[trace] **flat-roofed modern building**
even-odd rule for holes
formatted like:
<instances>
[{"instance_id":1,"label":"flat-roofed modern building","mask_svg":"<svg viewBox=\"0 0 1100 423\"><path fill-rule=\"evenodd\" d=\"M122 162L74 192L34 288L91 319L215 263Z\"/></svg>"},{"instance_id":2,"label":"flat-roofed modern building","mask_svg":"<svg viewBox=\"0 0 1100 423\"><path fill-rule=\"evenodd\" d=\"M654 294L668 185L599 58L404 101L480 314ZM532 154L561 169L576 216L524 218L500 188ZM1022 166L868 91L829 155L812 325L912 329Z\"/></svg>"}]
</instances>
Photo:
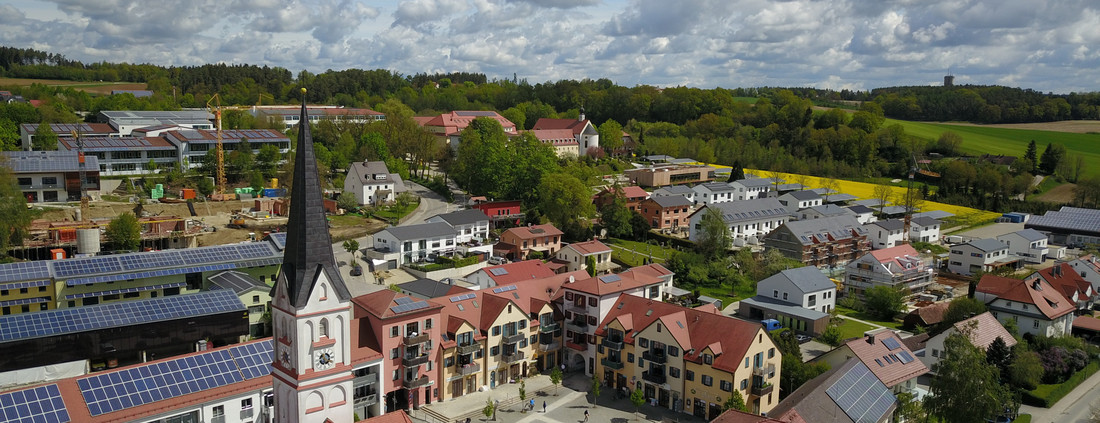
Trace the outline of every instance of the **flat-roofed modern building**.
<instances>
[{"instance_id":1,"label":"flat-roofed modern building","mask_svg":"<svg viewBox=\"0 0 1100 423\"><path fill-rule=\"evenodd\" d=\"M82 137L101 137L118 136L117 130L108 124L102 123L80 123L72 124L58 123L48 124L51 131L56 134L58 140L74 137L74 132ZM36 123L26 123L20 125L21 146L23 150L30 151L33 146L33 139L41 128L41 125Z\"/></svg>"},{"instance_id":2,"label":"flat-roofed modern building","mask_svg":"<svg viewBox=\"0 0 1100 423\"><path fill-rule=\"evenodd\" d=\"M180 146L164 138L127 136L119 137L85 137L80 138L86 157L96 157L98 165L96 169L103 176L144 174L153 171L147 168L150 161L156 164L158 169L171 166L180 161ZM75 154L81 149L75 138L59 139L58 150Z\"/></svg>"},{"instance_id":3,"label":"flat-roofed modern building","mask_svg":"<svg viewBox=\"0 0 1100 423\"><path fill-rule=\"evenodd\" d=\"M307 106L308 121L312 124L317 124L322 121L341 122L363 124L385 120L385 114L370 109L352 108L347 108L335 106ZM274 123L285 125L283 129L290 129L300 123L300 106L268 106L266 107L254 107L251 113L259 119L266 119Z\"/></svg>"},{"instance_id":4,"label":"flat-roofed modern building","mask_svg":"<svg viewBox=\"0 0 1100 423\"><path fill-rule=\"evenodd\" d=\"M134 129L167 124L171 124L194 129L215 129L214 123L215 115L205 110L182 110L178 111L100 111L98 119L116 129L119 136L128 136Z\"/></svg>"},{"instance_id":5,"label":"flat-roofed modern building","mask_svg":"<svg viewBox=\"0 0 1100 423\"><path fill-rule=\"evenodd\" d=\"M217 141L217 130L209 130L195 129L169 131L164 134L165 139L178 146L181 164L186 160L190 168L200 167L208 151L216 149ZM260 148L265 145L273 145L283 154L289 152L290 140L286 135L279 131L268 129L252 129L250 130L222 130L222 137L223 147L227 154L237 149L242 140L247 140L254 153L258 153Z\"/></svg>"}]
</instances>

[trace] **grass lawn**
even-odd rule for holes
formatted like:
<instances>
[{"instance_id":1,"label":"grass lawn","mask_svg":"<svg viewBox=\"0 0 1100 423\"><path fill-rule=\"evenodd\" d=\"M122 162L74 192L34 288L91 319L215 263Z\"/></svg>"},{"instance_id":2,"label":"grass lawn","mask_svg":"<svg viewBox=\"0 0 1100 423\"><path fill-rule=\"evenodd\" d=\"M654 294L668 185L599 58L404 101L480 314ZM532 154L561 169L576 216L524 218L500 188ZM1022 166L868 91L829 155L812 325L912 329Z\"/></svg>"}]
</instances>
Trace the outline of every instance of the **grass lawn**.
<instances>
[{"instance_id":1,"label":"grass lawn","mask_svg":"<svg viewBox=\"0 0 1100 423\"><path fill-rule=\"evenodd\" d=\"M387 220L397 220L407 215L416 209L419 203L412 203L404 207L398 207L397 205L382 207L374 212L374 216Z\"/></svg>"},{"instance_id":2,"label":"grass lawn","mask_svg":"<svg viewBox=\"0 0 1100 423\"><path fill-rule=\"evenodd\" d=\"M1086 163L1095 163L1100 161L1100 151L1095 147L1100 140L1100 134L1085 134L1065 132L976 126L971 126L918 122L886 119L885 126L896 124L901 125L907 134L931 140L938 139L942 133L950 131L959 135L964 139L960 150L973 154L996 154L1016 156L1022 156L1031 140L1036 140L1040 155L1048 143L1061 143L1067 148L1067 158L1084 157ZM1100 175L1100 168L1093 166L1085 166L1084 175Z\"/></svg>"},{"instance_id":3,"label":"grass lawn","mask_svg":"<svg viewBox=\"0 0 1100 423\"><path fill-rule=\"evenodd\" d=\"M864 312L858 311L841 306L837 306L836 309L839 314L847 316L876 324L894 329L901 329L902 323L894 321L882 321Z\"/></svg>"},{"instance_id":4,"label":"grass lawn","mask_svg":"<svg viewBox=\"0 0 1100 423\"><path fill-rule=\"evenodd\" d=\"M1033 417L1029 414L1020 414L1014 421L1014 423L1031 423Z\"/></svg>"},{"instance_id":5,"label":"grass lawn","mask_svg":"<svg viewBox=\"0 0 1100 423\"><path fill-rule=\"evenodd\" d=\"M607 238L606 243L613 247L613 252L619 252L624 255L636 255L628 251L624 251L614 246L622 247L623 249L634 250L635 252L653 257L655 261L662 262L671 257L675 250L671 248L658 245L648 244L642 242L613 238ZM644 256L638 255L639 259Z\"/></svg>"},{"instance_id":6,"label":"grass lawn","mask_svg":"<svg viewBox=\"0 0 1100 423\"><path fill-rule=\"evenodd\" d=\"M863 337L864 333L875 328L872 326L862 323L847 319L843 319L843 323L838 326L840 330L840 339L844 340L852 338Z\"/></svg>"}]
</instances>

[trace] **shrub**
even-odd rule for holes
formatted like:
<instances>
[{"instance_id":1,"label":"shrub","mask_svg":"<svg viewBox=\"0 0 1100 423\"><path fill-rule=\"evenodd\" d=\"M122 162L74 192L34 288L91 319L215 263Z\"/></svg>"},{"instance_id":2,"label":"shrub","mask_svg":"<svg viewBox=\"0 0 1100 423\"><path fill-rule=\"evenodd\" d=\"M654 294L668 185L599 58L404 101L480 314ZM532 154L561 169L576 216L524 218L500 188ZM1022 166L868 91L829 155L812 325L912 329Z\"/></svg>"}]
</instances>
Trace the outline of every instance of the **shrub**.
<instances>
[{"instance_id":1,"label":"shrub","mask_svg":"<svg viewBox=\"0 0 1100 423\"><path fill-rule=\"evenodd\" d=\"M1085 368L1069 377L1066 382L1059 384L1055 384L1041 385L1035 390L1023 392L1021 400L1025 404L1040 407L1049 408L1087 379L1100 369L1100 363L1094 362L1090 362Z\"/></svg>"}]
</instances>

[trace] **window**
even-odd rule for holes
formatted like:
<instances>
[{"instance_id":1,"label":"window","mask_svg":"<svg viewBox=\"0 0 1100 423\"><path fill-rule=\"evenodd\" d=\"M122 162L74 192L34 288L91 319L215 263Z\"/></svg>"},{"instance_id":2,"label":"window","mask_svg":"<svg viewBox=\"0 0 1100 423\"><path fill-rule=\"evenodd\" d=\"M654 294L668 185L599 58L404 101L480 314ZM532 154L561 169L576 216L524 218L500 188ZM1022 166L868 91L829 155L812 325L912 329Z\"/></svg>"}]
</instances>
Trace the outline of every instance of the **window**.
<instances>
[{"instance_id":1,"label":"window","mask_svg":"<svg viewBox=\"0 0 1100 423\"><path fill-rule=\"evenodd\" d=\"M573 301L573 293L571 292L566 292L565 295L565 300L568 301Z\"/></svg>"},{"instance_id":2,"label":"window","mask_svg":"<svg viewBox=\"0 0 1100 423\"><path fill-rule=\"evenodd\" d=\"M642 348L649 348L649 343L648 339L644 338L639 338L639 343L638 345Z\"/></svg>"},{"instance_id":3,"label":"window","mask_svg":"<svg viewBox=\"0 0 1100 423\"><path fill-rule=\"evenodd\" d=\"M694 372L690 370L685 370L685 379L688 381L694 381Z\"/></svg>"},{"instance_id":4,"label":"window","mask_svg":"<svg viewBox=\"0 0 1100 423\"><path fill-rule=\"evenodd\" d=\"M633 363L635 359L634 354L632 353L628 353L627 358L627 362L629 363Z\"/></svg>"},{"instance_id":5,"label":"window","mask_svg":"<svg viewBox=\"0 0 1100 423\"><path fill-rule=\"evenodd\" d=\"M680 376L680 369L675 367L670 367L669 370L669 375L670 377L679 378Z\"/></svg>"},{"instance_id":6,"label":"window","mask_svg":"<svg viewBox=\"0 0 1100 423\"><path fill-rule=\"evenodd\" d=\"M499 336L501 333L501 327L499 326L496 326L492 327L492 335L497 336Z\"/></svg>"},{"instance_id":7,"label":"window","mask_svg":"<svg viewBox=\"0 0 1100 423\"><path fill-rule=\"evenodd\" d=\"M260 296L258 295L254 295L252 298L252 302L255 304L260 302Z\"/></svg>"},{"instance_id":8,"label":"window","mask_svg":"<svg viewBox=\"0 0 1100 423\"><path fill-rule=\"evenodd\" d=\"M55 177L42 177L42 184L46 186L55 185L57 184L57 178Z\"/></svg>"},{"instance_id":9,"label":"window","mask_svg":"<svg viewBox=\"0 0 1100 423\"><path fill-rule=\"evenodd\" d=\"M732 391L732 383L728 381L722 380L724 381L720 381L720 389L724 391L728 392Z\"/></svg>"},{"instance_id":10,"label":"window","mask_svg":"<svg viewBox=\"0 0 1100 423\"><path fill-rule=\"evenodd\" d=\"M431 329L432 327L432 318L431 320L430 318L425 320L424 327L426 329Z\"/></svg>"},{"instance_id":11,"label":"window","mask_svg":"<svg viewBox=\"0 0 1100 423\"><path fill-rule=\"evenodd\" d=\"M495 356L499 355L500 347L498 346L492 346L490 350L490 355Z\"/></svg>"},{"instance_id":12,"label":"window","mask_svg":"<svg viewBox=\"0 0 1100 423\"><path fill-rule=\"evenodd\" d=\"M744 363L744 367L747 368L749 367L750 359L749 357L746 357Z\"/></svg>"},{"instance_id":13,"label":"window","mask_svg":"<svg viewBox=\"0 0 1100 423\"><path fill-rule=\"evenodd\" d=\"M212 410L212 414L213 418L224 417L224 406L220 405L216 406L214 406Z\"/></svg>"},{"instance_id":14,"label":"window","mask_svg":"<svg viewBox=\"0 0 1100 423\"><path fill-rule=\"evenodd\" d=\"M778 298L778 292L777 290L773 290L773 298Z\"/></svg>"},{"instance_id":15,"label":"window","mask_svg":"<svg viewBox=\"0 0 1100 423\"><path fill-rule=\"evenodd\" d=\"M678 356L679 352L679 348L674 346L669 346L667 347L668 355L674 357Z\"/></svg>"},{"instance_id":16,"label":"window","mask_svg":"<svg viewBox=\"0 0 1100 423\"><path fill-rule=\"evenodd\" d=\"M768 358L773 358L775 354L775 348L769 348L768 354Z\"/></svg>"},{"instance_id":17,"label":"window","mask_svg":"<svg viewBox=\"0 0 1100 423\"><path fill-rule=\"evenodd\" d=\"M396 381L399 380L400 380L400 371L398 370L393 370L392 376L392 380Z\"/></svg>"},{"instance_id":18,"label":"window","mask_svg":"<svg viewBox=\"0 0 1100 423\"><path fill-rule=\"evenodd\" d=\"M588 305L591 307L596 307L597 305L597 301L596 297L588 297Z\"/></svg>"},{"instance_id":19,"label":"window","mask_svg":"<svg viewBox=\"0 0 1100 423\"><path fill-rule=\"evenodd\" d=\"M399 327L397 326L393 326L392 328L391 326L390 336L391 338L399 336Z\"/></svg>"},{"instance_id":20,"label":"window","mask_svg":"<svg viewBox=\"0 0 1100 423\"><path fill-rule=\"evenodd\" d=\"M743 379L740 384L740 389L745 390L743 389L747 389L748 385L748 379Z\"/></svg>"},{"instance_id":21,"label":"window","mask_svg":"<svg viewBox=\"0 0 1100 423\"><path fill-rule=\"evenodd\" d=\"M241 399L241 409L244 410L251 409L252 407L252 398Z\"/></svg>"},{"instance_id":22,"label":"window","mask_svg":"<svg viewBox=\"0 0 1100 423\"><path fill-rule=\"evenodd\" d=\"M455 361L453 356L445 358L445 361L444 366L446 367L450 367L454 365L454 361Z\"/></svg>"},{"instance_id":23,"label":"window","mask_svg":"<svg viewBox=\"0 0 1100 423\"><path fill-rule=\"evenodd\" d=\"M1040 325L1038 320L1033 320L1033 328L1038 329Z\"/></svg>"},{"instance_id":24,"label":"window","mask_svg":"<svg viewBox=\"0 0 1100 423\"><path fill-rule=\"evenodd\" d=\"M713 384L713 378L710 376L706 375L702 375L702 379L701 380L704 386L712 386Z\"/></svg>"},{"instance_id":25,"label":"window","mask_svg":"<svg viewBox=\"0 0 1100 423\"><path fill-rule=\"evenodd\" d=\"M784 292L786 293L783 293L783 297L782 295L783 300L787 300L788 298L788 293Z\"/></svg>"},{"instance_id":26,"label":"window","mask_svg":"<svg viewBox=\"0 0 1100 423\"><path fill-rule=\"evenodd\" d=\"M704 354L703 356L703 360L704 364L711 365L713 362L713 356L712 356L709 354Z\"/></svg>"},{"instance_id":27,"label":"window","mask_svg":"<svg viewBox=\"0 0 1100 423\"><path fill-rule=\"evenodd\" d=\"M397 348L393 348L391 351L391 359L395 359L399 357L399 349Z\"/></svg>"}]
</instances>

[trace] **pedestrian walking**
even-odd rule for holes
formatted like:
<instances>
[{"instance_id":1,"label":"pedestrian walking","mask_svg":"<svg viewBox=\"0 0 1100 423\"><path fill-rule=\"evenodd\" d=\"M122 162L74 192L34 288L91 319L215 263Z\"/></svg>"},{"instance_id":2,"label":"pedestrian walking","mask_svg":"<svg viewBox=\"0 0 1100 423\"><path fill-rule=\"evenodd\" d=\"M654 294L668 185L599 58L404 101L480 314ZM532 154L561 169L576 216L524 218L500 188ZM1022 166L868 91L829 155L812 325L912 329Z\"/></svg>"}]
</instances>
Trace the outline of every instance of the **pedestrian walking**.
<instances>
[{"instance_id":1,"label":"pedestrian walking","mask_svg":"<svg viewBox=\"0 0 1100 423\"><path fill-rule=\"evenodd\" d=\"M589 411L586 409L584 412L584 418L583 422L588 422L589 418Z\"/></svg>"},{"instance_id":2,"label":"pedestrian walking","mask_svg":"<svg viewBox=\"0 0 1100 423\"><path fill-rule=\"evenodd\" d=\"M529 402L529 406L531 411L534 411L535 407L535 401L532 397Z\"/></svg>"},{"instance_id":3,"label":"pedestrian walking","mask_svg":"<svg viewBox=\"0 0 1100 423\"><path fill-rule=\"evenodd\" d=\"M544 400L543 405L544 414L545 412L546 414L547 404Z\"/></svg>"}]
</instances>

